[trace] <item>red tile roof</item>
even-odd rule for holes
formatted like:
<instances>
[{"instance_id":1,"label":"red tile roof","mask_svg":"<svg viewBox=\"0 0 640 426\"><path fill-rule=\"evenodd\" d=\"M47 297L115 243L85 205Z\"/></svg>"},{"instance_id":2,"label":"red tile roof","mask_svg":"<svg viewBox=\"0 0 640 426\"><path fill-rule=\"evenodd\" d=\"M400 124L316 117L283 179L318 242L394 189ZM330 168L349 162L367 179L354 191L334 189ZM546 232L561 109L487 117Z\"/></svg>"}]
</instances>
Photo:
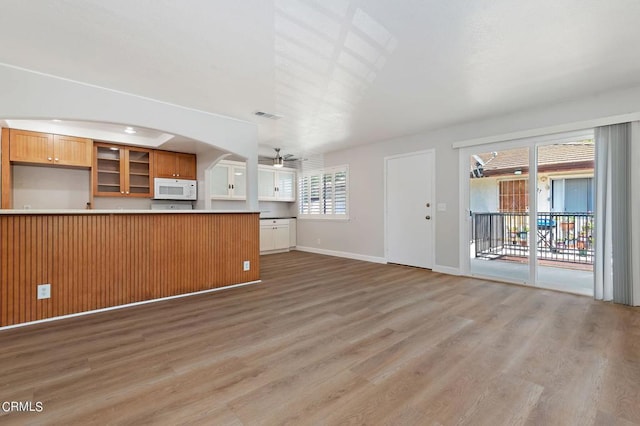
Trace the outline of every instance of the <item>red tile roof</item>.
<instances>
[{"instance_id":1,"label":"red tile roof","mask_svg":"<svg viewBox=\"0 0 640 426\"><path fill-rule=\"evenodd\" d=\"M595 146L593 141L585 141L581 142L569 143L554 145L548 145L539 147L538 156L538 161L540 169L552 170L557 168L563 170L580 169L584 169L586 165L593 164L595 156ZM528 168L528 148L520 148L507 150L497 152L497 156L493 157L492 153L485 153L477 154L484 162L484 175L496 175L502 172L512 171L516 169L521 169L524 173ZM470 161L471 170L474 170L476 163L475 159L471 156Z\"/></svg>"}]
</instances>

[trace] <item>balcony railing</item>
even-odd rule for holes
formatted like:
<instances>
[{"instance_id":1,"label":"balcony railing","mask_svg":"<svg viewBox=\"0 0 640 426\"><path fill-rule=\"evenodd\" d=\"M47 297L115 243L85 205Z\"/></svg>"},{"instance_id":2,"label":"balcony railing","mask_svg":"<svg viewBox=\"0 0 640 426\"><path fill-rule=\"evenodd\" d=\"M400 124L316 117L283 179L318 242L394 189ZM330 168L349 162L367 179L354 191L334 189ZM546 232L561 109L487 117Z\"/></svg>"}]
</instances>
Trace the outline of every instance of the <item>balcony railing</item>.
<instances>
[{"instance_id":1,"label":"balcony railing","mask_svg":"<svg viewBox=\"0 0 640 426\"><path fill-rule=\"evenodd\" d=\"M546 213L538 213L537 226L538 230L534 240L536 254L539 259L561 262L585 264L594 264L594 247L593 240L595 236L593 214L584 212L568 213ZM479 258L520 257L527 257L530 249L531 240L530 236L531 228L528 213L472 213L472 241L475 246L475 255Z\"/></svg>"}]
</instances>

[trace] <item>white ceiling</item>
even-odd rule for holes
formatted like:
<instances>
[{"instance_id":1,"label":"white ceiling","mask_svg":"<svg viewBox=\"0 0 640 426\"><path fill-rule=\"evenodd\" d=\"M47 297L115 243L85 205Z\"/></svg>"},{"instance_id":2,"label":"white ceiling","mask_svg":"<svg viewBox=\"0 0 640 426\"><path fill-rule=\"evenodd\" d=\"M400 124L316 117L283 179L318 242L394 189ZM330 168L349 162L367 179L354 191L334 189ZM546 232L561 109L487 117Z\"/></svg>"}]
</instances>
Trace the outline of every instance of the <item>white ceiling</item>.
<instances>
[{"instance_id":1,"label":"white ceiling","mask_svg":"<svg viewBox=\"0 0 640 426\"><path fill-rule=\"evenodd\" d=\"M0 62L258 123L262 148L281 146L284 153L317 153L358 144L368 143L558 102L610 90L640 84L640 55L636 54L640 36L640 0L542 0L527 2L508 0L146 0L3 0L0 6ZM277 121L254 116L258 110L283 116Z\"/></svg>"}]
</instances>

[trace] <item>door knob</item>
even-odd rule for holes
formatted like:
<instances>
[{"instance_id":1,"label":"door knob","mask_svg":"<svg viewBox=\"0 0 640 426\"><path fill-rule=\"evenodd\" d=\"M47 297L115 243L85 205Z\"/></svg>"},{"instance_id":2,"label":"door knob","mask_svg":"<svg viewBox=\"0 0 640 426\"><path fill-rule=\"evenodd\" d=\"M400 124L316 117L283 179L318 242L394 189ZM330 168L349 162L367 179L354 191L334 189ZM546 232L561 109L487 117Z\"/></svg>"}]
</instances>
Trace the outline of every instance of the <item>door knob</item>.
<instances>
[{"instance_id":1,"label":"door knob","mask_svg":"<svg viewBox=\"0 0 640 426\"><path fill-rule=\"evenodd\" d=\"M430 214L429 216L428 214L425 218L426 220L430 220L431 218Z\"/></svg>"}]
</instances>

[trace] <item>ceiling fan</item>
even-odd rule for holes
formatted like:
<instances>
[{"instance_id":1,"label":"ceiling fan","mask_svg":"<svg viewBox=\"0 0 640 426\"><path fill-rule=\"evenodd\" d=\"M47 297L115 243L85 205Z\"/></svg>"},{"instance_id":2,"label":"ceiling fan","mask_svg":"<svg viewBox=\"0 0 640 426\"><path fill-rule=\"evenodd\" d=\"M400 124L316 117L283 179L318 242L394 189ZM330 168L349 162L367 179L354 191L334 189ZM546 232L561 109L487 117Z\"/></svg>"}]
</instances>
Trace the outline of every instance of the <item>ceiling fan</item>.
<instances>
[{"instance_id":1,"label":"ceiling fan","mask_svg":"<svg viewBox=\"0 0 640 426\"><path fill-rule=\"evenodd\" d=\"M279 168L283 167L285 161L293 161L298 160L291 154L285 154L284 156L280 155L280 148L274 148L276 152L276 154L274 158L273 159L273 166Z\"/></svg>"}]
</instances>

